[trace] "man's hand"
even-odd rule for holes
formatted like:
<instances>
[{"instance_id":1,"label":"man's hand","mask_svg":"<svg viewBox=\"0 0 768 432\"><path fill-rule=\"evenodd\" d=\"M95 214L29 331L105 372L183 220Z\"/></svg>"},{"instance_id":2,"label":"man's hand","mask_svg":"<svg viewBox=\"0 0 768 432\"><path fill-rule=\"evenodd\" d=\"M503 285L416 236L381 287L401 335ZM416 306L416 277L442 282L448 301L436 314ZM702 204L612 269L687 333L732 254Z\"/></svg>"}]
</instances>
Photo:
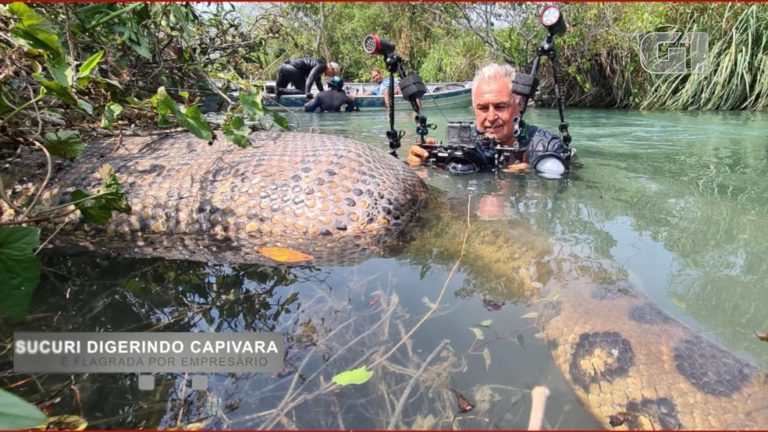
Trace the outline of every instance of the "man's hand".
<instances>
[{"instance_id":1,"label":"man's hand","mask_svg":"<svg viewBox=\"0 0 768 432\"><path fill-rule=\"evenodd\" d=\"M518 173L526 171L529 167L529 163L515 163L517 164L512 164L502 168L502 171L508 173Z\"/></svg>"},{"instance_id":2,"label":"man's hand","mask_svg":"<svg viewBox=\"0 0 768 432\"><path fill-rule=\"evenodd\" d=\"M429 155L429 152L423 148L417 145L409 147L406 159L406 163L411 166L415 166L422 165L426 160Z\"/></svg>"}]
</instances>

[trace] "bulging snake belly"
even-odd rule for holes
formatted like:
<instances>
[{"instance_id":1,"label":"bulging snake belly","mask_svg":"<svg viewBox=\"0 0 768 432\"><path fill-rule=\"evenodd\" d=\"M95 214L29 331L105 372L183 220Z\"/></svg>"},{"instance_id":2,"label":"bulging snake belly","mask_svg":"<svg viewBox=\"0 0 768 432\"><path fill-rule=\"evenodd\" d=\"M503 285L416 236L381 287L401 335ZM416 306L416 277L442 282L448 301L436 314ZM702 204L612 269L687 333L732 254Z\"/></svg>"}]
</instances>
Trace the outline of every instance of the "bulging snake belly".
<instances>
[{"instance_id":1,"label":"bulging snake belly","mask_svg":"<svg viewBox=\"0 0 768 432\"><path fill-rule=\"evenodd\" d=\"M265 246L287 247L313 256L312 264L355 262L379 250L413 219L427 197L427 187L405 164L384 153L343 137L300 133L257 133L252 137L256 149L242 150L221 138L211 146L188 135L155 140L127 140L122 147L111 143L90 146L74 165L57 179L60 184L92 190L100 183L94 174L103 162L113 165L134 210L129 214L116 214L106 227L72 221L57 238L65 244L74 238L87 245L134 255L216 262L265 262L258 249ZM539 316L555 361L580 398L607 428L634 429L761 429L768 428L768 394L763 371L727 351L672 318L630 285L608 287L578 276L571 277L553 276L545 288L547 299ZM543 252L530 246L511 250L500 262L507 272L509 262L521 262L522 279L530 279L527 256ZM64 192L53 191L47 200L54 203ZM426 252L433 251L437 244L426 240ZM519 237L503 244L521 244ZM494 232L492 239L504 237Z\"/></svg>"},{"instance_id":2,"label":"bulging snake belly","mask_svg":"<svg viewBox=\"0 0 768 432\"><path fill-rule=\"evenodd\" d=\"M225 263L271 262L259 252L264 247L288 248L313 257L304 264L356 262L382 249L417 213L427 195L426 184L400 160L360 142L337 136L291 132L261 132L251 136L254 148L240 149L221 136L211 145L188 134L152 140L132 138L117 146L114 141L90 144L69 170L59 177L58 184L95 191L101 182L95 174L101 164L112 164L133 209L129 214L115 212L107 225L103 226L73 220L54 240L66 244L75 237L90 248L124 254Z\"/></svg>"}]
</instances>

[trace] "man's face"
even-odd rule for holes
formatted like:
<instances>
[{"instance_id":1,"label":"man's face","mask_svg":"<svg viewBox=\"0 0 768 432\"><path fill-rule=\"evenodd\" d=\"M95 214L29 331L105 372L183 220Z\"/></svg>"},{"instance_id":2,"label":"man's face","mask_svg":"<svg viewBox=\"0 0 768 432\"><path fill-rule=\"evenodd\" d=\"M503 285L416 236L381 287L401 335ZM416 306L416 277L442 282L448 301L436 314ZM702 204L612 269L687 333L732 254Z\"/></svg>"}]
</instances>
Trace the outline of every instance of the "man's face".
<instances>
[{"instance_id":1,"label":"man's face","mask_svg":"<svg viewBox=\"0 0 768 432\"><path fill-rule=\"evenodd\" d=\"M512 145L515 141L513 119L521 113L515 97L511 91L511 82L501 76L495 76L477 82L473 98L473 107L475 114L476 127L484 132L486 137L493 138L505 145Z\"/></svg>"},{"instance_id":2,"label":"man's face","mask_svg":"<svg viewBox=\"0 0 768 432\"><path fill-rule=\"evenodd\" d=\"M333 66L327 65L325 73L328 77L333 77L337 75L337 71L332 67Z\"/></svg>"},{"instance_id":3,"label":"man's face","mask_svg":"<svg viewBox=\"0 0 768 432\"><path fill-rule=\"evenodd\" d=\"M383 77L380 71L372 71L371 76L372 81L373 81L378 84L379 83L380 83L383 81Z\"/></svg>"}]
</instances>

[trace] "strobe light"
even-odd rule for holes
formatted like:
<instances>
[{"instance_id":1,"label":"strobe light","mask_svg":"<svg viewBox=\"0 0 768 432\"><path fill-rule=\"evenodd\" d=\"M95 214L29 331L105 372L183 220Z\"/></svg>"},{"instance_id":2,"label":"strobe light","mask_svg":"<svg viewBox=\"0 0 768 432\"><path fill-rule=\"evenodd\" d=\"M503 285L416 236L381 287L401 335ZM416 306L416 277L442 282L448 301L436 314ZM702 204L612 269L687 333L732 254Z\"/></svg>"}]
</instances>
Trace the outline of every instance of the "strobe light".
<instances>
[{"instance_id":1,"label":"strobe light","mask_svg":"<svg viewBox=\"0 0 768 432\"><path fill-rule=\"evenodd\" d=\"M386 55L392 54L395 50L395 46L392 42L382 38L377 35L372 33L364 38L362 43L364 51L369 55L378 54L380 53Z\"/></svg>"},{"instance_id":2,"label":"strobe light","mask_svg":"<svg viewBox=\"0 0 768 432\"><path fill-rule=\"evenodd\" d=\"M539 18L542 25L547 28L551 35L561 35L565 33L567 28L565 21L558 6L554 5L548 5L543 8Z\"/></svg>"}]
</instances>

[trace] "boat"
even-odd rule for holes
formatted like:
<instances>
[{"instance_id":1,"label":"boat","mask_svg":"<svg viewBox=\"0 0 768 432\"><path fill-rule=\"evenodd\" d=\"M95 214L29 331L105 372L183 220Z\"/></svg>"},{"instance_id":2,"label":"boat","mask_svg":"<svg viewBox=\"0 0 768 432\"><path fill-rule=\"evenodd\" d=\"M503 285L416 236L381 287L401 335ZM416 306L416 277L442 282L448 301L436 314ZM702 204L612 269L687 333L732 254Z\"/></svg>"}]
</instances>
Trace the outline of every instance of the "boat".
<instances>
[{"instance_id":1,"label":"boat","mask_svg":"<svg viewBox=\"0 0 768 432\"><path fill-rule=\"evenodd\" d=\"M471 82L446 82L426 84L427 92L422 98L422 109L437 108L441 109L454 108L463 108L471 106ZM377 86L373 83L346 83L344 88L348 95L354 96L360 110L382 110L386 108L383 96L369 95L364 94ZM274 97L274 82L268 82L265 87L266 91L262 100L265 107L274 110L300 110L308 100L306 95L282 95L278 104ZM400 95L395 95L394 101L396 110L411 110L411 104ZM317 89L313 87L313 94L318 94Z\"/></svg>"}]
</instances>

